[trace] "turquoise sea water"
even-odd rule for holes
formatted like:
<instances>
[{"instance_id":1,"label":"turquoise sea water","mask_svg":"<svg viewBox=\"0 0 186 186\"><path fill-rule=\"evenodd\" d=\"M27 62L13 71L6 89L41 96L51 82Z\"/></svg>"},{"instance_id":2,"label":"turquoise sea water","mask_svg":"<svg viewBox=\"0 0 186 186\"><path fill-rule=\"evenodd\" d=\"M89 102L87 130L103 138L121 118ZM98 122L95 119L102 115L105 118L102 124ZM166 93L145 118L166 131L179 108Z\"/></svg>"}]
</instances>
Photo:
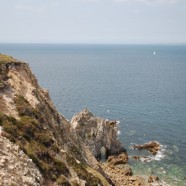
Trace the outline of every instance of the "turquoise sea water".
<instances>
[{"instance_id":1,"label":"turquoise sea water","mask_svg":"<svg viewBox=\"0 0 186 186\"><path fill-rule=\"evenodd\" d=\"M49 90L50 95L57 109L68 119L85 107L87 107L96 115L110 119L119 120L120 138L131 155L137 152L130 149L131 143L144 143L153 140L159 141L163 146L164 151L155 160L145 164L140 162L130 161L131 165L135 173L146 174L156 174L171 185L178 185L182 186L186 185L186 45L77 45L19 44L0 44L0 53L5 53L21 60L28 62L34 73L38 79L41 86Z\"/></svg>"}]
</instances>

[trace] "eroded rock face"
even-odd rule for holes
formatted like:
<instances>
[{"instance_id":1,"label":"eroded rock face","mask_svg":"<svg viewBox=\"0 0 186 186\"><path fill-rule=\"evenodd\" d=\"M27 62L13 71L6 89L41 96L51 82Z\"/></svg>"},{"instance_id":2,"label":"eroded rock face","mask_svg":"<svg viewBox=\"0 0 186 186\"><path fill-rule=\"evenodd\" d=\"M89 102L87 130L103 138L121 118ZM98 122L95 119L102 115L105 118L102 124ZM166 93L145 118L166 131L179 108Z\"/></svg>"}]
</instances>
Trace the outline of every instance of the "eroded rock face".
<instances>
[{"instance_id":1,"label":"eroded rock face","mask_svg":"<svg viewBox=\"0 0 186 186\"><path fill-rule=\"evenodd\" d=\"M70 124L55 108L47 92L40 87L35 77L32 73L28 65L5 55L0 55L0 138L8 138L11 142L16 143L19 147L33 162L39 173L41 173L44 181L44 185L81 185L102 185L107 186L109 185L108 180L96 159L84 143L78 136L70 132ZM11 161L5 163L7 164L4 170L3 166L0 173L0 180L9 178L11 180L17 185L37 185L41 183L34 179L35 177L34 169L30 169L30 172L24 172L25 167L29 166L29 162L16 156L15 158L13 157L14 151L13 154L8 153L6 158ZM4 154L1 150L0 159L4 159ZM15 161L19 162L16 168L14 164ZM23 181L17 182L17 180L23 180L23 179L28 181ZM9 185L4 182L0 185ZM14 147L10 146L10 150ZM8 166L11 170L7 169Z\"/></svg>"},{"instance_id":2,"label":"eroded rock face","mask_svg":"<svg viewBox=\"0 0 186 186\"><path fill-rule=\"evenodd\" d=\"M12 143L7 139L1 136L0 137L0 185L4 185L8 186L15 185L20 185L31 186L29 185L35 186L39 186L43 185L43 180L42 176L31 159L20 150L18 146Z\"/></svg>"},{"instance_id":3,"label":"eroded rock face","mask_svg":"<svg viewBox=\"0 0 186 186\"><path fill-rule=\"evenodd\" d=\"M99 158L101 155L101 151L105 151L103 150L105 149L106 156L113 154L118 154L124 151L125 151L123 146L119 140L117 134L118 133L117 122L115 121L111 121L101 118L95 116L86 108L72 117L71 123L72 127L83 140L85 143L90 149L91 150L95 157Z\"/></svg>"},{"instance_id":4,"label":"eroded rock face","mask_svg":"<svg viewBox=\"0 0 186 186\"><path fill-rule=\"evenodd\" d=\"M110 163L108 164L115 165L124 164L128 163L128 155L125 153L121 153L120 155L116 156L109 156L109 157L107 161Z\"/></svg>"},{"instance_id":5,"label":"eroded rock face","mask_svg":"<svg viewBox=\"0 0 186 186\"><path fill-rule=\"evenodd\" d=\"M116 186L130 186L128 185L134 186L138 185L145 186L150 186L146 180L145 179L145 178L137 176L134 176L132 170L127 163L128 161L128 155L125 153L123 153L117 156L110 156L107 161L108 162L103 163L102 166L103 168L112 180Z\"/></svg>"}]
</instances>

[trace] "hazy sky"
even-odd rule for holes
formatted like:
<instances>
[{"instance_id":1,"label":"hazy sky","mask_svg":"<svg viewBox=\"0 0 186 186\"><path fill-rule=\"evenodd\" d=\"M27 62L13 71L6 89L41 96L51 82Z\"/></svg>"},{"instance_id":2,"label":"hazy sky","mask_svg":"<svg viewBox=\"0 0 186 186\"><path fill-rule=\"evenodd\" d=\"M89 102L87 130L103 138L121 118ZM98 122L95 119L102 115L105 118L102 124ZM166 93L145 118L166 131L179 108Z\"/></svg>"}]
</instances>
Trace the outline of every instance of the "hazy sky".
<instances>
[{"instance_id":1,"label":"hazy sky","mask_svg":"<svg viewBox=\"0 0 186 186\"><path fill-rule=\"evenodd\" d=\"M186 43L186 0L0 0L0 20L1 24L0 31L0 43L10 42L13 43L69 43Z\"/></svg>"}]
</instances>

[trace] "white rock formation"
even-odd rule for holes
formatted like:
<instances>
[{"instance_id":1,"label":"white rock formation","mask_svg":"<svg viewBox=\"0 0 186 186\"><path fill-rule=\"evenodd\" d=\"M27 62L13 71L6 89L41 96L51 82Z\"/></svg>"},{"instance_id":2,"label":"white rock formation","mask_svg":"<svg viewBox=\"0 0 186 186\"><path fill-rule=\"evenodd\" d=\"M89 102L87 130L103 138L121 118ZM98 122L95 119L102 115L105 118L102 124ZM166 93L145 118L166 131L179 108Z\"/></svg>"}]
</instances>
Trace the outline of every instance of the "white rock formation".
<instances>
[{"instance_id":1,"label":"white rock formation","mask_svg":"<svg viewBox=\"0 0 186 186\"><path fill-rule=\"evenodd\" d=\"M78 134L83 140L93 153L95 157L100 157L101 153L101 149L105 148L107 156L113 154L118 154L123 151L124 151L124 149L118 138L117 134L118 134L117 122L115 121L111 121L101 118L95 116L86 108L79 113L78 113L74 116L73 117L71 121L72 127Z\"/></svg>"},{"instance_id":2,"label":"white rock formation","mask_svg":"<svg viewBox=\"0 0 186 186\"><path fill-rule=\"evenodd\" d=\"M33 162L32 161L28 156L24 154L24 152L20 150L18 146L10 142L7 138L0 136L0 185L5 186L19 185L30 186L39 186L43 185L43 179L40 173Z\"/></svg>"}]
</instances>

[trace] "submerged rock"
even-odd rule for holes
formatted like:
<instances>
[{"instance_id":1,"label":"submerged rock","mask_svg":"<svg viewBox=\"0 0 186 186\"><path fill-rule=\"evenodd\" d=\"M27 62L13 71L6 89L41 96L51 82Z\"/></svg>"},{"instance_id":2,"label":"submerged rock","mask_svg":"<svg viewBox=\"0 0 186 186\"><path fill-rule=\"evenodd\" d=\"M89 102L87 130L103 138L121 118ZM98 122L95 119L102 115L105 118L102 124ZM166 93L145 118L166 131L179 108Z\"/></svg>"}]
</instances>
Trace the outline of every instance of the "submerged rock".
<instances>
[{"instance_id":1,"label":"submerged rock","mask_svg":"<svg viewBox=\"0 0 186 186\"><path fill-rule=\"evenodd\" d=\"M133 156L131 157L135 160L139 160L140 158L140 156L139 156L135 155L137 156Z\"/></svg>"},{"instance_id":2,"label":"submerged rock","mask_svg":"<svg viewBox=\"0 0 186 186\"><path fill-rule=\"evenodd\" d=\"M86 108L72 117L71 123L72 127L82 139L85 143L90 149L94 155L95 157L100 158L102 153L100 153L105 151L106 158L107 156L114 154L118 154L125 151L125 150L118 138L118 133L117 122L115 121L111 121L98 117L95 116Z\"/></svg>"},{"instance_id":3,"label":"submerged rock","mask_svg":"<svg viewBox=\"0 0 186 186\"><path fill-rule=\"evenodd\" d=\"M159 181L159 178L156 176L151 176L148 178L148 182L151 183Z\"/></svg>"}]
</instances>

